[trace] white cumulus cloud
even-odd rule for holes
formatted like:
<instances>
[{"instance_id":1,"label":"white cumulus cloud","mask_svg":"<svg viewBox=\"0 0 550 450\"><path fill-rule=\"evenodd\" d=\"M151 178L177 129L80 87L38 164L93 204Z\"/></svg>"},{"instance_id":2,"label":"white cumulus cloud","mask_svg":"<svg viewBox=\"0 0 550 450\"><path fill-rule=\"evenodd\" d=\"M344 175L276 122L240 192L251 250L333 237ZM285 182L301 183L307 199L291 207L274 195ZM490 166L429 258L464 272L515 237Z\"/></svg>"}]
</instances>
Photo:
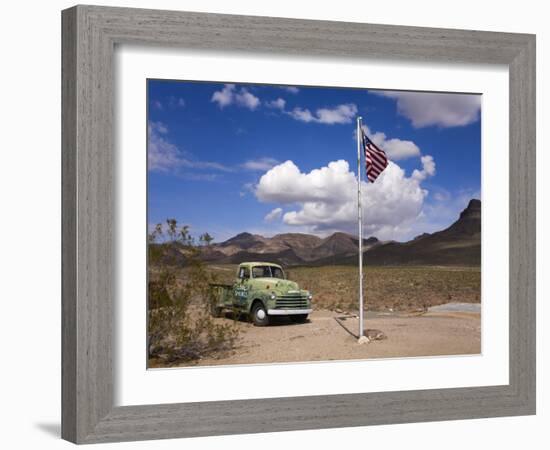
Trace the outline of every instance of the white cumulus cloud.
<instances>
[{"instance_id":1,"label":"white cumulus cloud","mask_svg":"<svg viewBox=\"0 0 550 450\"><path fill-rule=\"evenodd\" d=\"M310 122L315 121L315 117L314 116L309 109L303 109L299 107L295 107L292 111L288 112L289 115L295 119L301 121L306 122Z\"/></svg>"},{"instance_id":2,"label":"white cumulus cloud","mask_svg":"<svg viewBox=\"0 0 550 450\"><path fill-rule=\"evenodd\" d=\"M232 104L236 104L240 106L245 107L251 110L255 110L260 104L259 98L254 95L245 88L238 90L234 84L225 84L222 90L214 92L210 101L217 103L220 108L223 108Z\"/></svg>"},{"instance_id":3,"label":"white cumulus cloud","mask_svg":"<svg viewBox=\"0 0 550 450\"><path fill-rule=\"evenodd\" d=\"M259 98L255 96L247 90L243 88L235 96L237 103L238 104L251 110L255 110L259 106L260 102Z\"/></svg>"},{"instance_id":4,"label":"white cumulus cloud","mask_svg":"<svg viewBox=\"0 0 550 450\"><path fill-rule=\"evenodd\" d=\"M222 90L214 92L214 93L210 101L218 103L219 107L222 108L229 105L233 102L234 98L234 94L235 86L234 84L226 84Z\"/></svg>"},{"instance_id":5,"label":"white cumulus cloud","mask_svg":"<svg viewBox=\"0 0 550 450\"><path fill-rule=\"evenodd\" d=\"M350 169L347 161L341 160L330 162L327 166L304 173L290 160L274 167L262 176L256 186L255 195L261 202L270 202L295 206L294 210L289 211L281 217L286 225L306 228L312 232L323 233L341 230L356 233L357 223L357 185L356 176ZM430 166L434 159L430 157L423 161L424 178L416 176L407 177L403 169L392 161L375 183L362 182L362 199L364 211L364 230L369 235L374 235L382 239L399 239L409 231L411 224L420 216L427 191L420 186L423 179L435 172L435 166Z\"/></svg>"},{"instance_id":6,"label":"white cumulus cloud","mask_svg":"<svg viewBox=\"0 0 550 450\"><path fill-rule=\"evenodd\" d=\"M299 93L299 89L297 87L293 86L286 86L281 88L283 89L290 93L295 94Z\"/></svg>"},{"instance_id":7,"label":"white cumulus cloud","mask_svg":"<svg viewBox=\"0 0 550 450\"><path fill-rule=\"evenodd\" d=\"M283 209L279 207L274 209L264 217L264 220L267 222L273 222L281 218Z\"/></svg>"},{"instance_id":8,"label":"white cumulus cloud","mask_svg":"<svg viewBox=\"0 0 550 450\"><path fill-rule=\"evenodd\" d=\"M286 103L286 101L280 97L275 100L270 101L266 102L266 106L270 107L268 108L278 109L282 111L284 111Z\"/></svg>"},{"instance_id":9,"label":"white cumulus cloud","mask_svg":"<svg viewBox=\"0 0 550 450\"><path fill-rule=\"evenodd\" d=\"M357 113L357 106L352 103L344 104L338 105L332 108L319 108L313 114L309 109L305 108L296 107L292 110L287 112L294 119L308 123L310 122L326 124L341 124L350 123Z\"/></svg>"},{"instance_id":10,"label":"white cumulus cloud","mask_svg":"<svg viewBox=\"0 0 550 450\"><path fill-rule=\"evenodd\" d=\"M300 202L321 202L330 203L337 202L344 197L348 196L347 188L350 182L354 183L355 175L349 169L348 163L343 160L331 162L325 167L313 170L308 174L302 173L292 160L287 160L281 164L277 165L263 175L260 179L255 192L258 199L263 202L274 202L286 204Z\"/></svg>"},{"instance_id":11,"label":"white cumulus cloud","mask_svg":"<svg viewBox=\"0 0 550 450\"><path fill-rule=\"evenodd\" d=\"M412 178L413 178L419 181L423 181L428 177L435 175L435 161L431 155L425 155L420 158L423 167L421 170L415 169L412 174Z\"/></svg>"},{"instance_id":12,"label":"white cumulus cloud","mask_svg":"<svg viewBox=\"0 0 550 450\"><path fill-rule=\"evenodd\" d=\"M419 156L421 153L419 147L413 142L409 140L403 140L396 138L388 139L385 133L381 132L372 132L367 125L362 125L363 130L378 147L385 151L390 160L400 160L412 157ZM354 130L354 136L356 133Z\"/></svg>"},{"instance_id":13,"label":"white cumulus cloud","mask_svg":"<svg viewBox=\"0 0 550 450\"><path fill-rule=\"evenodd\" d=\"M472 123L478 120L481 106L481 95L446 93L402 92L385 91L378 94L395 99L396 99L398 113L410 119L414 127L418 128L435 125L442 127L449 127L464 126Z\"/></svg>"}]
</instances>

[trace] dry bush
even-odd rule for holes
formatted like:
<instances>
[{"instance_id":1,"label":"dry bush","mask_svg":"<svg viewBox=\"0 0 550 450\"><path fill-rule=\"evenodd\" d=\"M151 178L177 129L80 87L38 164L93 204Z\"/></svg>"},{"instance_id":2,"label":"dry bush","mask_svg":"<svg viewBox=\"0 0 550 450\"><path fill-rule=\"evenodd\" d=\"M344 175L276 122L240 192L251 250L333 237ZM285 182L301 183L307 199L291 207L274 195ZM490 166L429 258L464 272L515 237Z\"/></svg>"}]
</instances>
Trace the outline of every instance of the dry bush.
<instances>
[{"instance_id":1,"label":"dry bush","mask_svg":"<svg viewBox=\"0 0 550 450\"><path fill-rule=\"evenodd\" d=\"M209 284L215 281L214 275L208 272L198 257L198 252L194 245L186 227L178 227L176 220L168 220L168 240L162 240L164 236L162 225L159 224L149 238L148 325L148 350L149 362L155 365L174 365L229 351L234 347L238 334L238 329L235 323L219 323L212 318L210 314L213 298ZM182 258L173 258L174 254L185 254L184 267L181 267Z\"/></svg>"}]
</instances>

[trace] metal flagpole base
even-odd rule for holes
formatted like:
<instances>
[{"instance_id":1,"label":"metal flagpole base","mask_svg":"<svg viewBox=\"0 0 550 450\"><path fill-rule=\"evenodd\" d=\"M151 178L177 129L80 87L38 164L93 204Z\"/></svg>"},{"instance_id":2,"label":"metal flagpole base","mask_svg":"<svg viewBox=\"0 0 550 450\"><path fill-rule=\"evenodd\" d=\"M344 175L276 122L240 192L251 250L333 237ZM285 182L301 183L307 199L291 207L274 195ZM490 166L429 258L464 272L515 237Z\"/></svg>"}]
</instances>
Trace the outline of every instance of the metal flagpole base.
<instances>
[{"instance_id":1,"label":"metal flagpole base","mask_svg":"<svg viewBox=\"0 0 550 450\"><path fill-rule=\"evenodd\" d=\"M370 339L366 336L360 336L357 342L358 344L363 345L361 344L366 344L370 343Z\"/></svg>"}]
</instances>

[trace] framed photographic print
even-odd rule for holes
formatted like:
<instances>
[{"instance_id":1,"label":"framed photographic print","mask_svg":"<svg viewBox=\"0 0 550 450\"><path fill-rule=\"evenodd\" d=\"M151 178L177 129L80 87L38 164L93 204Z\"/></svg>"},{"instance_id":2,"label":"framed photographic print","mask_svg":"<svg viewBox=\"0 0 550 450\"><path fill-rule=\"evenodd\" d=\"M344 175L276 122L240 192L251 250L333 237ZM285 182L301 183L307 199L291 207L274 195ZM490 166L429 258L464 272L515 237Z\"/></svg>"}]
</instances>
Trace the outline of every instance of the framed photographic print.
<instances>
[{"instance_id":1,"label":"framed photographic print","mask_svg":"<svg viewBox=\"0 0 550 450\"><path fill-rule=\"evenodd\" d=\"M295 362L481 353L481 95L300 86L244 84L147 79L148 181L147 185L149 237L148 262L148 367L162 367ZM363 277L366 308L359 307L358 285ZM360 335L383 344L357 347ZM361 309L368 311L368 329L361 325ZM360 130L359 159L356 152L357 123ZM423 154L420 148L432 148L431 154ZM362 215L358 217L359 190Z\"/></svg>"},{"instance_id":2,"label":"framed photographic print","mask_svg":"<svg viewBox=\"0 0 550 450\"><path fill-rule=\"evenodd\" d=\"M528 414L535 412L535 171L535 38L531 35L84 6L63 11L63 438L82 443L291 430Z\"/></svg>"}]
</instances>

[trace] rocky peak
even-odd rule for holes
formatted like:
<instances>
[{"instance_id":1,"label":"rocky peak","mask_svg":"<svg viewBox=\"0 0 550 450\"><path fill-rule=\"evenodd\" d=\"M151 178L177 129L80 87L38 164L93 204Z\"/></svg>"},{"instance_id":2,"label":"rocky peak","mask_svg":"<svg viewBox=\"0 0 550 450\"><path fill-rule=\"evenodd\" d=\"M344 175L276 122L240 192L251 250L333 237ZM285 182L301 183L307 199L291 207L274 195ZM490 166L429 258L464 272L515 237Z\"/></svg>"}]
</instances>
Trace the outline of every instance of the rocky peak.
<instances>
[{"instance_id":1,"label":"rocky peak","mask_svg":"<svg viewBox=\"0 0 550 450\"><path fill-rule=\"evenodd\" d=\"M481 219L481 201L477 199L471 199L468 204L466 208L462 211L460 215L460 219Z\"/></svg>"},{"instance_id":2,"label":"rocky peak","mask_svg":"<svg viewBox=\"0 0 550 450\"><path fill-rule=\"evenodd\" d=\"M477 199L472 199L468 204L468 206L461 212L458 220L447 229L440 233L445 233L471 235L477 234L481 232L481 202Z\"/></svg>"},{"instance_id":3,"label":"rocky peak","mask_svg":"<svg viewBox=\"0 0 550 450\"><path fill-rule=\"evenodd\" d=\"M246 232L242 232L244 233L240 233L224 242L221 244L222 246L239 245L243 247L243 248L247 248L253 245L258 242L261 242L263 238L259 236Z\"/></svg>"}]
</instances>

